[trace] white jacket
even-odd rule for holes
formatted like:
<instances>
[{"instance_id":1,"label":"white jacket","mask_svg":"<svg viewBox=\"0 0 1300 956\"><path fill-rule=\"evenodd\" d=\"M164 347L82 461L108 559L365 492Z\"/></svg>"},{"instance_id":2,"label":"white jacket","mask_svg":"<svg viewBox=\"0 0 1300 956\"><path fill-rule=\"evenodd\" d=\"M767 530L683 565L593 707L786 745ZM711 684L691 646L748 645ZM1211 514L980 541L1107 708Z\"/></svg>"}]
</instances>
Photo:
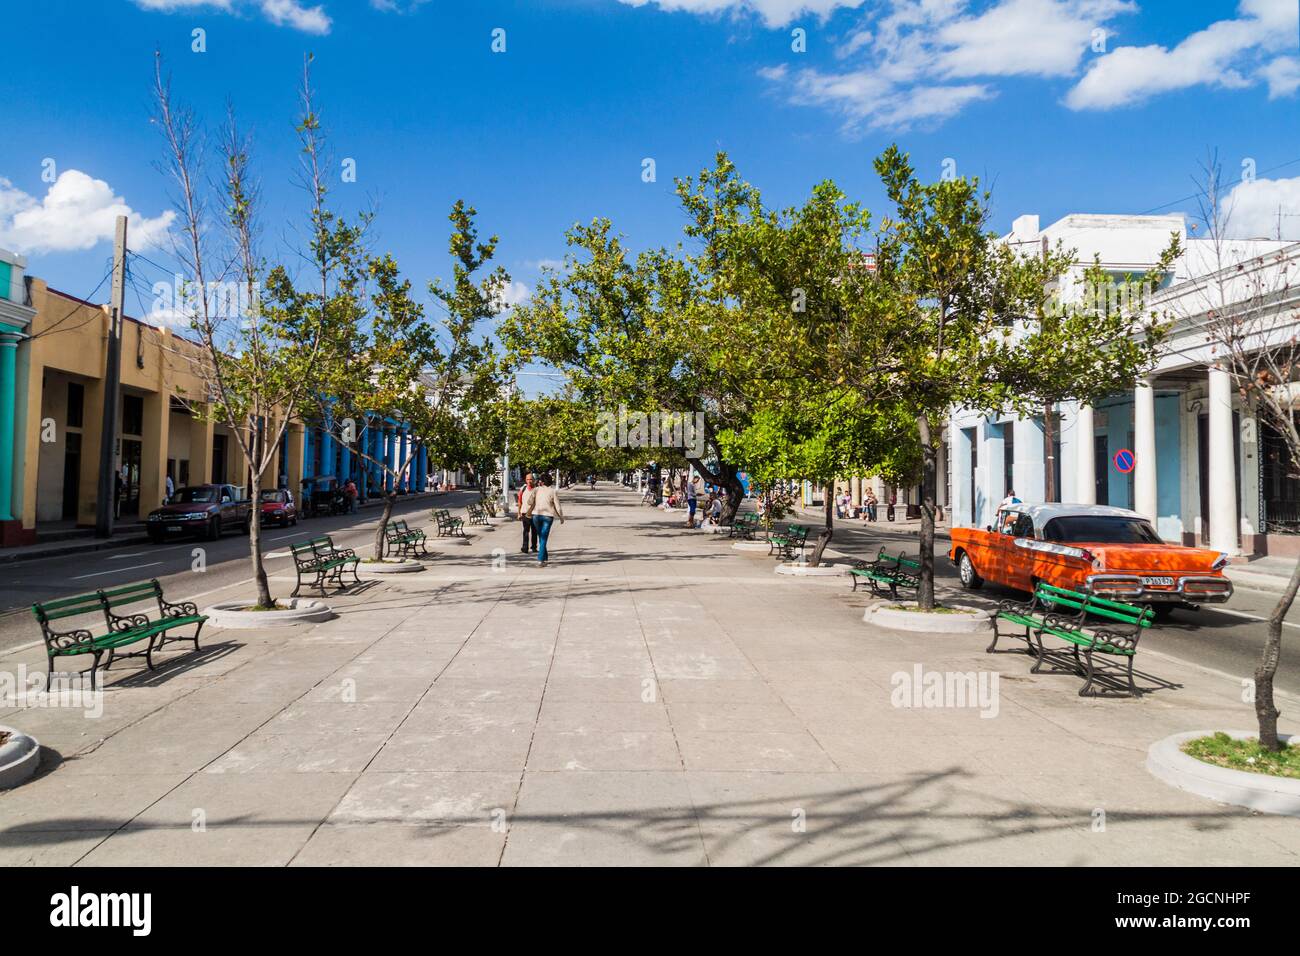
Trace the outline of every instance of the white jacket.
<instances>
[{"instance_id":1,"label":"white jacket","mask_svg":"<svg viewBox=\"0 0 1300 956\"><path fill-rule=\"evenodd\" d=\"M561 522L565 520L557 493L554 488L543 485L525 490L521 507L523 513L527 515L538 515L558 518Z\"/></svg>"}]
</instances>

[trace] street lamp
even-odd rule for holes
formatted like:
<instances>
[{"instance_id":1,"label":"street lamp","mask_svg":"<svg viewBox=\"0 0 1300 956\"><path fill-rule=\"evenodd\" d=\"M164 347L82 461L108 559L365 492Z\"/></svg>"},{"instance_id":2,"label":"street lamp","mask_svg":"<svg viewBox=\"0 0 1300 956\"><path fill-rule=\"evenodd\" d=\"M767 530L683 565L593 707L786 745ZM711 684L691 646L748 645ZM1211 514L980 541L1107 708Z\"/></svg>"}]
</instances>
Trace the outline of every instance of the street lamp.
<instances>
[{"instance_id":1,"label":"street lamp","mask_svg":"<svg viewBox=\"0 0 1300 956\"><path fill-rule=\"evenodd\" d=\"M501 386L501 392L506 404L505 409L505 434L504 449L502 459L502 502L503 514L506 518L510 517L509 501L510 497L509 492L510 469L509 458L509 416L510 402L514 393L515 382L513 375L509 382L505 383Z\"/></svg>"}]
</instances>

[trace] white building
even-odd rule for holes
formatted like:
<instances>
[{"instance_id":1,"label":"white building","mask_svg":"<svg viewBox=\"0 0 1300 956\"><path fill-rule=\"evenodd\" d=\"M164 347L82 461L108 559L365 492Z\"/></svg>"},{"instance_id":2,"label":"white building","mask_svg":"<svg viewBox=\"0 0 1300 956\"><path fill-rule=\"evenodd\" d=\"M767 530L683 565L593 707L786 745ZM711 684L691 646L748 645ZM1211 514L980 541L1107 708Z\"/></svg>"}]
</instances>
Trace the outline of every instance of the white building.
<instances>
[{"instance_id":1,"label":"white building","mask_svg":"<svg viewBox=\"0 0 1300 956\"><path fill-rule=\"evenodd\" d=\"M1261 267L1250 258L1265 251L1300 258L1300 243L1259 240L1213 241L1189 236L1183 216L1070 215L1040 231L1036 215L1019 217L1005 240L1030 247L1059 241L1076 250L1080 266L1063 282L1063 298L1095 255L1115 280L1144 273L1157 263L1172 234L1178 234L1185 249L1148 305L1171 319L1174 326L1155 370L1131 393L1114 396L1092 407L1060 406L1055 464L1061 501L1107 504L1133 509L1152 518L1164 540L1189 544L1205 543L1230 554L1300 554L1300 483L1277 436L1243 412L1227 372L1215 368L1205 328L1207 312L1239 296ZM1041 416L1024 420L1011 416L983 417L958 409L949 419L949 495L954 525L985 525L1010 487L1025 501L1043 501L1046 460ZM1300 299L1295 281L1272 302L1280 320L1293 322ZM1126 474L1113 460L1121 449L1133 452L1134 469ZM1271 256L1262 269L1276 268Z\"/></svg>"}]
</instances>

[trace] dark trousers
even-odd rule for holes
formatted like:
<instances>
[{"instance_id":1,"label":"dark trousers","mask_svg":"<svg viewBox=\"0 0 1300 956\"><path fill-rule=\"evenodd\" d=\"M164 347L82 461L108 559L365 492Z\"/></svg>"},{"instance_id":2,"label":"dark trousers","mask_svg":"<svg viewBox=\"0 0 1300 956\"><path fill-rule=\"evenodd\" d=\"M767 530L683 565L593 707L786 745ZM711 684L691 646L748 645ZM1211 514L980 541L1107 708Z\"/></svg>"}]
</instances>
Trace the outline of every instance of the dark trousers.
<instances>
[{"instance_id":1,"label":"dark trousers","mask_svg":"<svg viewBox=\"0 0 1300 956\"><path fill-rule=\"evenodd\" d=\"M522 541L521 550L525 552L537 550L537 536L532 519L526 517L521 519L522 531Z\"/></svg>"}]
</instances>

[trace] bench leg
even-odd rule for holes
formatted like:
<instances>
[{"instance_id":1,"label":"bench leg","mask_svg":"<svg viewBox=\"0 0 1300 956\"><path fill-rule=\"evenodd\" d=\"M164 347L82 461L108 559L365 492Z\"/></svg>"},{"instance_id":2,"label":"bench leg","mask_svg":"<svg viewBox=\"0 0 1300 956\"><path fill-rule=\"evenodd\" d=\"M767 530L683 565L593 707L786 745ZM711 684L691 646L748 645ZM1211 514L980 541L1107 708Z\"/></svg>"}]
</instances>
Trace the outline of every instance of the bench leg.
<instances>
[{"instance_id":1,"label":"bench leg","mask_svg":"<svg viewBox=\"0 0 1300 956\"><path fill-rule=\"evenodd\" d=\"M1086 665L1086 679L1085 683L1078 693L1078 696L1086 696L1091 687L1094 682L1095 676L1095 667L1093 659L1093 652L1090 647L1085 653Z\"/></svg>"},{"instance_id":2,"label":"bench leg","mask_svg":"<svg viewBox=\"0 0 1300 956\"><path fill-rule=\"evenodd\" d=\"M1031 668L1031 672L1036 674L1040 672L1041 666L1045 659L1045 651L1042 640L1042 631L1040 630L1035 633L1035 636L1038 647L1038 651L1034 665Z\"/></svg>"},{"instance_id":3,"label":"bench leg","mask_svg":"<svg viewBox=\"0 0 1300 956\"><path fill-rule=\"evenodd\" d=\"M152 659L152 654L157 640L163 637L164 631L163 634L152 636L148 639L148 643L145 652L147 667L151 672L155 669ZM161 646L161 641L158 645Z\"/></svg>"},{"instance_id":4,"label":"bench leg","mask_svg":"<svg viewBox=\"0 0 1300 956\"><path fill-rule=\"evenodd\" d=\"M354 581L357 585L361 584L358 574L359 561L351 563L351 570L354 576Z\"/></svg>"},{"instance_id":5,"label":"bench leg","mask_svg":"<svg viewBox=\"0 0 1300 956\"><path fill-rule=\"evenodd\" d=\"M291 593L290 597L294 597L298 596L302 583L302 574L301 570L297 570L297 579L295 587Z\"/></svg>"},{"instance_id":6,"label":"bench leg","mask_svg":"<svg viewBox=\"0 0 1300 956\"><path fill-rule=\"evenodd\" d=\"M192 639L193 640L194 648L196 652L200 650L199 638L204 622L200 622L197 627Z\"/></svg>"},{"instance_id":7,"label":"bench leg","mask_svg":"<svg viewBox=\"0 0 1300 956\"><path fill-rule=\"evenodd\" d=\"M93 654L93 659L91 671L91 691L96 690L98 686L97 681L97 675L100 659L102 655L103 651L95 651ZM110 654L110 664L111 662L111 652Z\"/></svg>"},{"instance_id":8,"label":"bench leg","mask_svg":"<svg viewBox=\"0 0 1300 956\"><path fill-rule=\"evenodd\" d=\"M992 640L986 649L986 653L994 653L1000 635L999 626L999 618L995 615L992 620L993 636ZM1026 628L1026 637L1028 640L1028 628Z\"/></svg>"},{"instance_id":9,"label":"bench leg","mask_svg":"<svg viewBox=\"0 0 1300 956\"><path fill-rule=\"evenodd\" d=\"M1128 654L1127 677L1130 697L1135 698L1140 697L1142 692L1137 687L1133 678L1133 671L1135 654Z\"/></svg>"}]
</instances>

